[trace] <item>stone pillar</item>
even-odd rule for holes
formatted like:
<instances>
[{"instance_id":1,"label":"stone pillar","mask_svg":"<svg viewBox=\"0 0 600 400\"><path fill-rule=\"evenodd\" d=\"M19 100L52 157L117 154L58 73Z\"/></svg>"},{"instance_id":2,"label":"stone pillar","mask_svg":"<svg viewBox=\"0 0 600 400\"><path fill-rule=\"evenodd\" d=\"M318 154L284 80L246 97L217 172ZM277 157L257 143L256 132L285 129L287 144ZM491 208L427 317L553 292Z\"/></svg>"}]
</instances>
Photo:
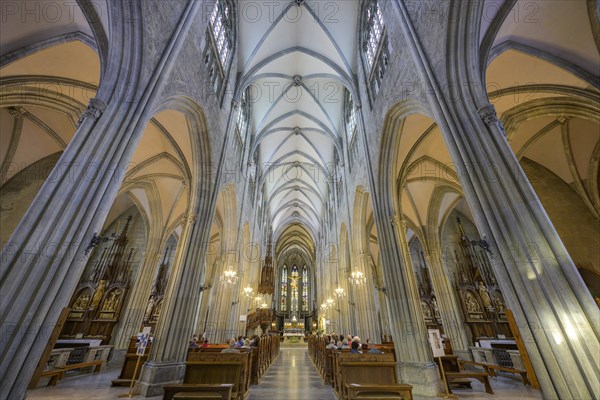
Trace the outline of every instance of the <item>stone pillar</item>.
<instances>
[{"instance_id":1,"label":"stone pillar","mask_svg":"<svg viewBox=\"0 0 600 400\"><path fill-rule=\"evenodd\" d=\"M115 327L116 335L113 343L115 350L120 349L127 349L128 344L131 337L140 331L146 309L151 292L153 283L157 272L157 267L160 263L162 258L162 253L158 252L160 249L155 240L151 240L148 246L148 252L139 271L135 279L133 287L129 296L129 300L124 308L119 322Z\"/></svg>"},{"instance_id":2,"label":"stone pillar","mask_svg":"<svg viewBox=\"0 0 600 400\"><path fill-rule=\"evenodd\" d=\"M466 171L459 173L466 198L474 214L478 229L489 240L493 252L492 265L508 306L513 312L545 397L550 398L600 398L600 377L597 372L600 349L600 312L556 231L551 223L506 140L503 129L496 116L493 106L489 105L478 110L480 120L475 121L457 109L452 110L463 120L463 129L452 133L453 146L468 149L469 157L463 156L460 165ZM479 166L468 173L465 166Z\"/></svg>"},{"instance_id":3,"label":"stone pillar","mask_svg":"<svg viewBox=\"0 0 600 400\"><path fill-rule=\"evenodd\" d=\"M167 383L181 382L185 372L185 362L188 344L195 326L197 308L205 269L198 268L198 260L204 259L207 244L209 239L211 222L210 213L214 207L214 202L212 207L208 206L204 208L200 214L193 214L189 216L180 241L185 247L177 255L173 263L166 288L160 317L154 333L151 351L147 362L142 367L139 384L139 389L142 396L147 397L156 396L163 393L162 386Z\"/></svg>"},{"instance_id":4,"label":"stone pillar","mask_svg":"<svg viewBox=\"0 0 600 400\"><path fill-rule=\"evenodd\" d=\"M420 305L420 299L417 282L414 274L414 270L405 258L410 257L409 253L405 227L397 217L387 218L383 215L383 209L374 206L380 243L380 249L383 262L383 275L387 295L389 300L388 305L390 328L398 362L399 374L400 381L413 385L413 392L418 395L433 397L438 394L439 378L438 368L432 361L432 354Z\"/></svg>"},{"instance_id":5,"label":"stone pillar","mask_svg":"<svg viewBox=\"0 0 600 400\"><path fill-rule=\"evenodd\" d=\"M463 359L472 359L469 349L469 341L462 315L460 309L460 304L457 299L456 292L452 286L441 258L441 251L438 246L435 250L430 250L429 246L425 244L424 252L425 256L425 261L430 271L430 275L438 306L445 334L451 342L453 350L456 354L461 355Z\"/></svg>"}]
</instances>

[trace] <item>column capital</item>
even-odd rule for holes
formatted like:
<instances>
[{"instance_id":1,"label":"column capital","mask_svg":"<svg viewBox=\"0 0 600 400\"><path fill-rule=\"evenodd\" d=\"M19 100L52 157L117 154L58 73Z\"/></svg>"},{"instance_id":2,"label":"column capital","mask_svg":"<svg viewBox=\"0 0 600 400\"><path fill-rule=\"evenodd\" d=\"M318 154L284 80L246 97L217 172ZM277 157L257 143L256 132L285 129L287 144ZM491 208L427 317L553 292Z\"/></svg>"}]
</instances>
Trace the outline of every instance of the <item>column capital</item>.
<instances>
[{"instance_id":1,"label":"column capital","mask_svg":"<svg viewBox=\"0 0 600 400\"><path fill-rule=\"evenodd\" d=\"M21 119L20 120L24 119L25 115L25 111L22 107L16 106L10 106L12 107L8 107L7 110L11 116L17 119Z\"/></svg>"},{"instance_id":2,"label":"column capital","mask_svg":"<svg viewBox=\"0 0 600 400\"><path fill-rule=\"evenodd\" d=\"M188 215L187 220L190 224L195 225L197 221L197 215L193 213L192 213Z\"/></svg>"},{"instance_id":3,"label":"column capital","mask_svg":"<svg viewBox=\"0 0 600 400\"><path fill-rule=\"evenodd\" d=\"M239 106L239 102L235 99L231 101L231 105L234 110L237 110Z\"/></svg>"},{"instance_id":4,"label":"column capital","mask_svg":"<svg viewBox=\"0 0 600 400\"><path fill-rule=\"evenodd\" d=\"M78 122L78 127L83 121L83 120L89 117L93 118L94 120L98 120L105 110L107 105L103 100L96 98L92 98L89 103L86 109L82 114Z\"/></svg>"},{"instance_id":5,"label":"column capital","mask_svg":"<svg viewBox=\"0 0 600 400\"><path fill-rule=\"evenodd\" d=\"M395 214L390 217L390 221L393 227L397 229L405 231L407 227L407 221L403 218Z\"/></svg>"}]
</instances>

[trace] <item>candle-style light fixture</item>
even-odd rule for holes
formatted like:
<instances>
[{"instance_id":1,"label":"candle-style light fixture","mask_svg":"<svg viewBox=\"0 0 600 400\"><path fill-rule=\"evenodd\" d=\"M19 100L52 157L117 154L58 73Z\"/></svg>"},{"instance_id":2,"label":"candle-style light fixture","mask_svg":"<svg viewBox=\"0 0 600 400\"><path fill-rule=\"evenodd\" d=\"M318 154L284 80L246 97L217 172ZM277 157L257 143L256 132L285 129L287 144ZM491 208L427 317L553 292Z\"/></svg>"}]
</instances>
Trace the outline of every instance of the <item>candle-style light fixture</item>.
<instances>
[{"instance_id":1,"label":"candle-style light fixture","mask_svg":"<svg viewBox=\"0 0 600 400\"><path fill-rule=\"evenodd\" d=\"M248 285L248 286L243 289L243 294L247 297L249 298L253 296L254 292L253 293L253 288Z\"/></svg>"},{"instance_id":2,"label":"candle-style light fixture","mask_svg":"<svg viewBox=\"0 0 600 400\"><path fill-rule=\"evenodd\" d=\"M332 307L334 302L335 301L331 298L329 298L326 300L328 307Z\"/></svg>"},{"instance_id":3,"label":"candle-style light fixture","mask_svg":"<svg viewBox=\"0 0 600 400\"><path fill-rule=\"evenodd\" d=\"M230 266L230 269L224 271L220 278L220 282L223 284L230 285L234 285L238 282L238 277L236 271L233 271Z\"/></svg>"},{"instance_id":4,"label":"candle-style light fixture","mask_svg":"<svg viewBox=\"0 0 600 400\"><path fill-rule=\"evenodd\" d=\"M366 282L366 278L362 272L358 270L354 270L351 274L349 278L349 282L353 285L357 285L356 286L365 284Z\"/></svg>"},{"instance_id":5,"label":"candle-style light fixture","mask_svg":"<svg viewBox=\"0 0 600 400\"><path fill-rule=\"evenodd\" d=\"M335 290L334 294L336 298L342 298L346 296L345 290L341 287L339 285Z\"/></svg>"}]
</instances>

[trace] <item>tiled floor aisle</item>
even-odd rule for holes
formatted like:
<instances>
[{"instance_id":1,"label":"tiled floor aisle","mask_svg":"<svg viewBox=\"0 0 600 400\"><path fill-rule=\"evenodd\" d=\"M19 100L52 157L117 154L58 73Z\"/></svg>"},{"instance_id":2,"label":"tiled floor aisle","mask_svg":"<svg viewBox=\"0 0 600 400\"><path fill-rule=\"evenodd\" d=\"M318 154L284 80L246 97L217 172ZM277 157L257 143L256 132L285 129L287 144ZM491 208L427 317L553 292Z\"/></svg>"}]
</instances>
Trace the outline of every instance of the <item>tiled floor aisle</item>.
<instances>
[{"instance_id":1,"label":"tiled floor aisle","mask_svg":"<svg viewBox=\"0 0 600 400\"><path fill-rule=\"evenodd\" d=\"M258 386L251 386L250 393L248 400L333 400L337 399L331 387L323 383L308 354L307 348L303 345L298 347L282 347L279 355L275 361L270 367Z\"/></svg>"}]
</instances>

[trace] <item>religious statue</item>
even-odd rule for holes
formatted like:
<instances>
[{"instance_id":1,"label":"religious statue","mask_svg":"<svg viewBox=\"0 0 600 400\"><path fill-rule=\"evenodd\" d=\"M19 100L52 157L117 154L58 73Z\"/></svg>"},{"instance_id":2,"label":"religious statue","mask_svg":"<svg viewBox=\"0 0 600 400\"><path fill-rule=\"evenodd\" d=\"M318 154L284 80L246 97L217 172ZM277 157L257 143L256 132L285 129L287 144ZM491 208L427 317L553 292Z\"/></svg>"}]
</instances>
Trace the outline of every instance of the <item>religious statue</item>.
<instances>
[{"instance_id":1,"label":"religious statue","mask_svg":"<svg viewBox=\"0 0 600 400\"><path fill-rule=\"evenodd\" d=\"M432 315L431 310L429 306L426 302L422 301L421 300L421 305L423 314L426 320L427 319L432 319Z\"/></svg>"},{"instance_id":2,"label":"religious statue","mask_svg":"<svg viewBox=\"0 0 600 400\"><path fill-rule=\"evenodd\" d=\"M98 306L105 292L106 288L107 281L105 280L101 280L96 290L93 295L91 303L89 307L91 309L96 309Z\"/></svg>"},{"instance_id":3,"label":"religious statue","mask_svg":"<svg viewBox=\"0 0 600 400\"><path fill-rule=\"evenodd\" d=\"M498 312L503 313L506 307L506 305L503 299L501 294L498 292L497 292L494 297L494 303L496 308Z\"/></svg>"},{"instance_id":4,"label":"religious statue","mask_svg":"<svg viewBox=\"0 0 600 400\"><path fill-rule=\"evenodd\" d=\"M479 313L482 311L479 304L472 294L470 292L466 292L465 297L465 304L469 313Z\"/></svg>"},{"instance_id":5,"label":"religious statue","mask_svg":"<svg viewBox=\"0 0 600 400\"><path fill-rule=\"evenodd\" d=\"M493 308L493 307L489 293L488 289L487 288L484 283L480 281L478 286L478 290L483 303L484 307L488 309Z\"/></svg>"},{"instance_id":6,"label":"religious statue","mask_svg":"<svg viewBox=\"0 0 600 400\"><path fill-rule=\"evenodd\" d=\"M160 301L156 306L154 310L153 314L155 317L159 317L160 315L161 310L163 302L164 301Z\"/></svg>"},{"instance_id":7,"label":"religious statue","mask_svg":"<svg viewBox=\"0 0 600 400\"><path fill-rule=\"evenodd\" d=\"M150 296L149 300L148 301L144 316L144 320L148 320L151 317L153 308L155 303L155 301L154 296Z\"/></svg>"},{"instance_id":8,"label":"religious statue","mask_svg":"<svg viewBox=\"0 0 600 400\"><path fill-rule=\"evenodd\" d=\"M85 310L90 300L90 295L82 294L81 293L73 304L71 308L74 310Z\"/></svg>"},{"instance_id":9,"label":"religious statue","mask_svg":"<svg viewBox=\"0 0 600 400\"><path fill-rule=\"evenodd\" d=\"M104 303L102 310L103 311L116 311L120 298L120 294L122 293L118 290L113 290L108 298Z\"/></svg>"},{"instance_id":10,"label":"religious statue","mask_svg":"<svg viewBox=\"0 0 600 400\"><path fill-rule=\"evenodd\" d=\"M432 303L434 311L434 315L436 319L441 320L441 318L437 301L435 297L433 298L432 299Z\"/></svg>"}]
</instances>

